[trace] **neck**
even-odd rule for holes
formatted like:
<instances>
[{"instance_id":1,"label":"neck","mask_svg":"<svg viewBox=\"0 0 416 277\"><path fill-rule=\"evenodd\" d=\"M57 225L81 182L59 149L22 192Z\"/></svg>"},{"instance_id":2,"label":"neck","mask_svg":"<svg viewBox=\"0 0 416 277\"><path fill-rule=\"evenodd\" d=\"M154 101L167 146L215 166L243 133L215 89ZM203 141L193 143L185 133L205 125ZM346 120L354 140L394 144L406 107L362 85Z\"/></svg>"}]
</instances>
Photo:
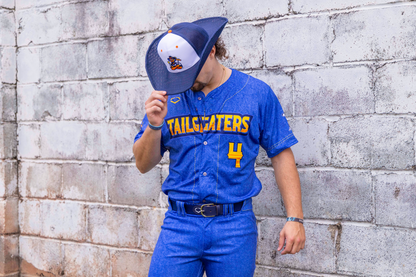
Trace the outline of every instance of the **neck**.
<instances>
[{"instance_id":1,"label":"neck","mask_svg":"<svg viewBox=\"0 0 416 277\"><path fill-rule=\"evenodd\" d=\"M213 75L210 81L207 86L206 86L202 89L202 93L203 91L206 97L207 96L209 92L210 92L221 85L221 84L225 82L226 79L228 79L227 75L227 71L225 67L217 61L214 66L213 69Z\"/></svg>"}]
</instances>

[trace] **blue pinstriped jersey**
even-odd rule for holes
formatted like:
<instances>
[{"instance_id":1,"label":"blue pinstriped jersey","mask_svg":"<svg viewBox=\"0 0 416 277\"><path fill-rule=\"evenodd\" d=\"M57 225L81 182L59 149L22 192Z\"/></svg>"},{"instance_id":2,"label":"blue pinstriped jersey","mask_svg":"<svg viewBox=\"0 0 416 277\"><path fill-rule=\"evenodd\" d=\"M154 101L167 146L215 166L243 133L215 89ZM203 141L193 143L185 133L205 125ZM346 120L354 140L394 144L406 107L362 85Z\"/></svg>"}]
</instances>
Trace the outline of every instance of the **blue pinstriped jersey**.
<instances>
[{"instance_id":1,"label":"blue pinstriped jersey","mask_svg":"<svg viewBox=\"0 0 416 277\"><path fill-rule=\"evenodd\" d=\"M262 81L236 70L232 69L232 74L228 80L205 96L203 92L194 92L190 90L180 94L168 96L168 110L162 130L161 149L161 156L168 150L170 159L169 174L162 186L162 191L172 199L197 203L235 203L257 195L260 191L262 186L255 173L255 162L260 146L266 150L268 157L273 157L298 142L290 128L279 101L270 87ZM146 115L141 128L134 141L140 138L148 124Z\"/></svg>"}]
</instances>

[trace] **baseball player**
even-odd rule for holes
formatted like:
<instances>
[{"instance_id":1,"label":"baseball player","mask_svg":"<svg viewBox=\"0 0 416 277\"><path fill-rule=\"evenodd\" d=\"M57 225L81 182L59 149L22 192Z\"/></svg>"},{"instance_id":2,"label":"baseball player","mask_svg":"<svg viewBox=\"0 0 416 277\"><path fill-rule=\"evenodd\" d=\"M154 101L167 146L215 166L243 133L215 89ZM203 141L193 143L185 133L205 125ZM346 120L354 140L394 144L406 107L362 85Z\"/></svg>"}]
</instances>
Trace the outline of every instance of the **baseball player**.
<instances>
[{"instance_id":1,"label":"baseball player","mask_svg":"<svg viewBox=\"0 0 416 277\"><path fill-rule=\"evenodd\" d=\"M175 25L152 42L146 56L146 68L151 84L155 89L145 103L146 114L139 132L135 138L133 149L137 167L143 174L159 163L165 151L169 151L170 163L168 176L162 186L162 191L169 197L169 207L166 213L161 232L153 254L148 276L201 277L205 271L208 277L223 276L254 276L257 240L256 218L252 210L252 198L259 194L262 186L253 169L260 145L271 159L279 189L284 201L288 219L281 232L278 249L283 254L295 254L305 247L305 239L300 184L294 158L290 147L297 142L284 115L281 105L270 87L262 81L233 69L225 68L216 58L224 49L217 43L219 36L228 20L222 17L214 17Z\"/></svg>"}]
</instances>

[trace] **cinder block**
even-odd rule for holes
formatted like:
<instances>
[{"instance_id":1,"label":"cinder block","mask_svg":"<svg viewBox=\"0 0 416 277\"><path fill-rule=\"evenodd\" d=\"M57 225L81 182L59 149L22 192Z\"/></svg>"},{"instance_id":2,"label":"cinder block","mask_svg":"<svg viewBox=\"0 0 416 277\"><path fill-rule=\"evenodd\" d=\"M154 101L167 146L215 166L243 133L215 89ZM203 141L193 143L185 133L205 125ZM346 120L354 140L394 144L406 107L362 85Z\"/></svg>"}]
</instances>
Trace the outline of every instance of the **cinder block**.
<instances>
[{"instance_id":1,"label":"cinder block","mask_svg":"<svg viewBox=\"0 0 416 277\"><path fill-rule=\"evenodd\" d=\"M165 10L164 7L165 3L161 0L151 1L140 1L118 0L110 0L110 21L109 23L110 27L109 34L112 35L140 33L157 30L162 22ZM172 1L169 1L165 4L167 5Z\"/></svg>"},{"instance_id":2,"label":"cinder block","mask_svg":"<svg viewBox=\"0 0 416 277\"><path fill-rule=\"evenodd\" d=\"M130 161L134 160L134 157L132 149L134 138L139 130L139 124L135 123L125 122L127 123L111 123L107 125L103 125L104 135L103 133L101 149L102 147L102 158L106 160L121 161Z\"/></svg>"},{"instance_id":3,"label":"cinder block","mask_svg":"<svg viewBox=\"0 0 416 277\"><path fill-rule=\"evenodd\" d=\"M108 193L109 203L126 204L138 206L149 206L154 207L158 206L159 194L161 186L161 177L160 168L156 167L146 174L141 174L134 164L129 166L121 165L113 166L109 166L108 173Z\"/></svg>"},{"instance_id":4,"label":"cinder block","mask_svg":"<svg viewBox=\"0 0 416 277\"><path fill-rule=\"evenodd\" d=\"M89 2L71 4L65 5L61 7L62 21L62 37L64 40L76 38L90 38L103 35L108 32L108 22L109 18L108 3L107 1L95 1Z\"/></svg>"},{"instance_id":5,"label":"cinder block","mask_svg":"<svg viewBox=\"0 0 416 277\"><path fill-rule=\"evenodd\" d=\"M286 216L282 198L280 192L276 183L275 177L273 169L256 169L256 174L262 184L262 189L259 195L253 198L253 209L254 213L258 216Z\"/></svg>"},{"instance_id":6,"label":"cinder block","mask_svg":"<svg viewBox=\"0 0 416 277\"><path fill-rule=\"evenodd\" d=\"M34 82L39 83L41 74L41 65L40 56L41 48L37 48L29 47L31 48L19 47L17 53L17 78L20 83L32 83Z\"/></svg>"},{"instance_id":7,"label":"cinder block","mask_svg":"<svg viewBox=\"0 0 416 277\"><path fill-rule=\"evenodd\" d=\"M4 276L10 273L14 273L19 271L19 239L17 235L10 236L0 236L0 273ZM16 276L14 275L7 275L8 276Z\"/></svg>"},{"instance_id":8,"label":"cinder block","mask_svg":"<svg viewBox=\"0 0 416 277\"><path fill-rule=\"evenodd\" d=\"M163 165L161 168L162 183L162 185L164 181L165 181L169 174L169 165Z\"/></svg>"},{"instance_id":9,"label":"cinder block","mask_svg":"<svg viewBox=\"0 0 416 277\"><path fill-rule=\"evenodd\" d=\"M286 117L289 117L293 116L293 103L292 96L293 98L292 87L292 78L284 73L273 70L256 70L258 71L253 71L250 75L263 81L269 85L274 92L278 99L285 113Z\"/></svg>"},{"instance_id":10,"label":"cinder block","mask_svg":"<svg viewBox=\"0 0 416 277\"><path fill-rule=\"evenodd\" d=\"M415 163L414 141L413 134L415 128L414 123L411 119L403 117L372 116L370 117L361 117L345 118L331 124L329 128L329 137L331 144L331 162L334 166L341 167L370 168L385 169L411 169Z\"/></svg>"},{"instance_id":11,"label":"cinder block","mask_svg":"<svg viewBox=\"0 0 416 277\"><path fill-rule=\"evenodd\" d=\"M16 88L15 86L5 85L1 85L0 88L0 121L15 121L16 119Z\"/></svg>"},{"instance_id":12,"label":"cinder block","mask_svg":"<svg viewBox=\"0 0 416 277\"><path fill-rule=\"evenodd\" d=\"M15 33L14 35L15 27L14 11L5 10L1 10L0 13L0 28L2 31L0 34L0 45L5 46L15 46Z\"/></svg>"},{"instance_id":13,"label":"cinder block","mask_svg":"<svg viewBox=\"0 0 416 277\"><path fill-rule=\"evenodd\" d=\"M57 122L48 122L41 125L41 153L42 158L54 158L75 159L79 159L85 157L86 141L86 132L87 126L83 123L72 121L61 121Z\"/></svg>"},{"instance_id":14,"label":"cinder block","mask_svg":"<svg viewBox=\"0 0 416 277\"><path fill-rule=\"evenodd\" d=\"M19 141L18 148L18 154L19 158L36 158L40 156L41 139L40 136L40 124L29 124L25 125L19 124L17 132Z\"/></svg>"},{"instance_id":15,"label":"cinder block","mask_svg":"<svg viewBox=\"0 0 416 277\"><path fill-rule=\"evenodd\" d=\"M139 214L138 220L139 228L139 244L138 246L140 249L153 251L159 236L165 215L166 210L141 210L137 213Z\"/></svg>"},{"instance_id":16,"label":"cinder block","mask_svg":"<svg viewBox=\"0 0 416 277\"><path fill-rule=\"evenodd\" d=\"M146 114L145 109L145 102L148 98L154 89L152 87L149 81L129 81L127 82L123 82L113 83L110 87L110 98L109 105L110 119L115 120L124 120L129 119L138 120L142 120Z\"/></svg>"},{"instance_id":17,"label":"cinder block","mask_svg":"<svg viewBox=\"0 0 416 277\"><path fill-rule=\"evenodd\" d=\"M5 7L10 9L14 9L15 5L14 0L0 0L0 5L1 7Z\"/></svg>"},{"instance_id":18,"label":"cinder block","mask_svg":"<svg viewBox=\"0 0 416 277\"><path fill-rule=\"evenodd\" d=\"M371 76L372 74L370 68L363 66L358 67L340 68L338 67L298 71L294 73L295 84L294 99L296 116L338 115L374 113L374 95L371 88L372 83Z\"/></svg>"},{"instance_id":19,"label":"cinder block","mask_svg":"<svg viewBox=\"0 0 416 277\"><path fill-rule=\"evenodd\" d=\"M301 0L291 0L292 10L296 13L305 13L317 11L331 10L338 9L336 10L343 9L348 9L353 7L369 5L379 4L393 2L395 1L391 0L357 0L337 1L319 0L315 1Z\"/></svg>"},{"instance_id":20,"label":"cinder block","mask_svg":"<svg viewBox=\"0 0 416 277\"><path fill-rule=\"evenodd\" d=\"M64 275L63 258L64 260L61 242L54 240L43 239L32 237L20 236L19 242L20 266L21 274L24 274L38 276L44 275L45 276L59 276Z\"/></svg>"},{"instance_id":21,"label":"cinder block","mask_svg":"<svg viewBox=\"0 0 416 277\"><path fill-rule=\"evenodd\" d=\"M375 74L376 78L375 82L376 100L375 109L377 113L415 113L416 111L416 65L416 61L408 61L399 63L387 64L376 70Z\"/></svg>"},{"instance_id":22,"label":"cinder block","mask_svg":"<svg viewBox=\"0 0 416 277\"><path fill-rule=\"evenodd\" d=\"M265 52L265 60L266 66L286 66L310 64L320 64L329 62L330 56L329 43L330 39L329 27L329 20L327 16L320 16L316 17L303 17L280 20L274 22L266 23L265 28L264 42Z\"/></svg>"},{"instance_id":23,"label":"cinder block","mask_svg":"<svg viewBox=\"0 0 416 277\"><path fill-rule=\"evenodd\" d=\"M61 189L62 183L62 164L38 163L20 162L19 179L19 190L22 197L56 198L62 195Z\"/></svg>"},{"instance_id":24,"label":"cinder block","mask_svg":"<svg viewBox=\"0 0 416 277\"><path fill-rule=\"evenodd\" d=\"M32 121L49 120L59 120L62 116L62 84L44 84L38 85L17 86L17 96L18 110L17 117L18 121L23 121L28 120Z\"/></svg>"},{"instance_id":25,"label":"cinder block","mask_svg":"<svg viewBox=\"0 0 416 277\"><path fill-rule=\"evenodd\" d=\"M7 47L5 48L0 48L0 79L2 83L16 84L16 47Z\"/></svg>"},{"instance_id":26,"label":"cinder block","mask_svg":"<svg viewBox=\"0 0 416 277\"><path fill-rule=\"evenodd\" d=\"M336 62L370 60L407 59L414 59L416 55L414 44L414 26L416 23L416 6L407 6L392 6L387 8L369 9L343 14L338 14L331 19L333 25L334 39L331 44L331 48L333 53L333 61Z\"/></svg>"},{"instance_id":27,"label":"cinder block","mask_svg":"<svg viewBox=\"0 0 416 277\"><path fill-rule=\"evenodd\" d=\"M192 22L199 19L209 17L220 16L222 15L223 5L220 0L207 1L201 0L188 1L176 0L171 1L165 1L165 6L166 18L168 27L181 22Z\"/></svg>"},{"instance_id":28,"label":"cinder block","mask_svg":"<svg viewBox=\"0 0 416 277\"><path fill-rule=\"evenodd\" d=\"M49 7L45 8L41 8L22 10L16 10L16 22L18 22L17 35L17 45L20 46L31 44L42 44L46 43L57 42L61 40L62 33L61 24L61 11L59 7Z\"/></svg>"},{"instance_id":29,"label":"cinder block","mask_svg":"<svg viewBox=\"0 0 416 277\"><path fill-rule=\"evenodd\" d=\"M117 250L111 252L112 273L114 277L130 276L133 277L148 277L148 271L150 266L151 258L151 254L142 252L121 250Z\"/></svg>"},{"instance_id":30,"label":"cinder block","mask_svg":"<svg viewBox=\"0 0 416 277\"><path fill-rule=\"evenodd\" d=\"M89 41L87 45L88 59L88 78L126 77L131 76L138 76L141 68L145 64L141 62L140 56L145 54L142 44L143 37L137 36L121 36L119 37L107 38L100 40Z\"/></svg>"},{"instance_id":31,"label":"cinder block","mask_svg":"<svg viewBox=\"0 0 416 277\"><path fill-rule=\"evenodd\" d=\"M272 166L271 159L267 156L267 152L261 147L259 147L259 152L257 158L256 156L256 160L255 165L257 166L261 165L262 166L266 166L270 167Z\"/></svg>"},{"instance_id":32,"label":"cinder block","mask_svg":"<svg viewBox=\"0 0 416 277\"><path fill-rule=\"evenodd\" d=\"M81 2L90 1L88 0L16 0L16 8L19 9L27 8L32 7L43 6L65 2Z\"/></svg>"},{"instance_id":33,"label":"cinder block","mask_svg":"<svg viewBox=\"0 0 416 277\"><path fill-rule=\"evenodd\" d=\"M243 0L245 1L237 0L229 0L224 3L226 15L230 22L242 21L253 20L259 20L282 16L288 13L288 1L282 0L275 1L273 0L259 1Z\"/></svg>"},{"instance_id":34,"label":"cinder block","mask_svg":"<svg viewBox=\"0 0 416 277\"><path fill-rule=\"evenodd\" d=\"M275 276L284 277L310 277L315 276L317 275L312 275L300 273L296 273L292 272L288 269L274 268L258 266L256 268L254 277L277 277Z\"/></svg>"},{"instance_id":35,"label":"cinder block","mask_svg":"<svg viewBox=\"0 0 416 277\"><path fill-rule=\"evenodd\" d=\"M374 210L372 196L372 180L370 172L364 171L317 170L300 169L299 172L302 189L302 203L305 218L340 219L340 220L361 221L371 222L374 215Z\"/></svg>"},{"instance_id":36,"label":"cinder block","mask_svg":"<svg viewBox=\"0 0 416 277\"><path fill-rule=\"evenodd\" d=\"M63 175L62 196L66 199L74 199L98 202L105 202L105 189L107 181L107 172L106 165L98 164L87 164L83 163L75 164L63 164Z\"/></svg>"},{"instance_id":37,"label":"cinder block","mask_svg":"<svg viewBox=\"0 0 416 277\"><path fill-rule=\"evenodd\" d=\"M17 185L17 162L1 161L0 162L0 197L3 197L18 196Z\"/></svg>"},{"instance_id":38,"label":"cinder block","mask_svg":"<svg viewBox=\"0 0 416 277\"><path fill-rule=\"evenodd\" d=\"M81 244L68 243L64 243L64 257L65 276L110 276L110 250L105 248L91 245Z\"/></svg>"},{"instance_id":39,"label":"cinder block","mask_svg":"<svg viewBox=\"0 0 416 277\"><path fill-rule=\"evenodd\" d=\"M16 157L16 150L17 144L16 133L16 129L17 127L15 123L0 123L0 159L11 159Z\"/></svg>"},{"instance_id":40,"label":"cinder block","mask_svg":"<svg viewBox=\"0 0 416 277\"><path fill-rule=\"evenodd\" d=\"M263 39L264 25L245 24L225 28L221 35L225 44L229 58L223 62L225 66L240 69L245 69L258 68L263 66Z\"/></svg>"},{"instance_id":41,"label":"cinder block","mask_svg":"<svg viewBox=\"0 0 416 277\"><path fill-rule=\"evenodd\" d=\"M416 228L416 216L415 212L416 208L416 177L415 173L389 173L381 174L381 173L374 176L375 199L376 209L376 224L397 226L411 228Z\"/></svg>"},{"instance_id":42,"label":"cinder block","mask_svg":"<svg viewBox=\"0 0 416 277\"><path fill-rule=\"evenodd\" d=\"M19 204L19 225L21 234L37 235L37 236L41 234L42 229L41 206L41 200L37 200L23 199Z\"/></svg>"},{"instance_id":43,"label":"cinder block","mask_svg":"<svg viewBox=\"0 0 416 277\"><path fill-rule=\"evenodd\" d=\"M94 120L104 120L107 114L106 107L108 99L108 87L107 82L101 82L93 83L87 82L89 83L64 84L63 89L63 119Z\"/></svg>"},{"instance_id":44,"label":"cinder block","mask_svg":"<svg viewBox=\"0 0 416 277\"><path fill-rule=\"evenodd\" d=\"M335 262L336 226L312 223L304 223L306 240L305 244L305 248L295 255L282 255L277 250L279 242L279 235L287 219L279 218L261 218L258 225L259 235L257 249L257 254L256 263L260 265L308 270L309 271L327 273L335 273Z\"/></svg>"},{"instance_id":45,"label":"cinder block","mask_svg":"<svg viewBox=\"0 0 416 277\"><path fill-rule=\"evenodd\" d=\"M76 202L52 201L44 200L41 204L41 209L42 227L41 236L46 237L83 241L86 237L86 209L85 205Z\"/></svg>"},{"instance_id":46,"label":"cinder block","mask_svg":"<svg viewBox=\"0 0 416 277\"><path fill-rule=\"evenodd\" d=\"M295 136L299 142L291 147L295 157L296 164L303 166L308 166L312 165L317 166L325 166L329 164L330 156L330 145L327 132L329 123L325 119L317 118L295 118L289 122Z\"/></svg>"},{"instance_id":47,"label":"cinder block","mask_svg":"<svg viewBox=\"0 0 416 277\"><path fill-rule=\"evenodd\" d=\"M50 81L80 80L87 78L86 65L86 44L75 43L71 44L63 44L41 48L41 62L42 60L41 78L43 82Z\"/></svg>"},{"instance_id":48,"label":"cinder block","mask_svg":"<svg viewBox=\"0 0 416 277\"><path fill-rule=\"evenodd\" d=\"M89 239L91 242L122 247L137 247L138 243L138 237L139 233L138 226L138 217L136 209L125 208L94 205L89 206L88 219L88 225Z\"/></svg>"},{"instance_id":49,"label":"cinder block","mask_svg":"<svg viewBox=\"0 0 416 277\"><path fill-rule=\"evenodd\" d=\"M18 220L18 199L16 198L8 198L5 200L0 200L0 234L11 234L16 233L19 231Z\"/></svg>"},{"instance_id":50,"label":"cinder block","mask_svg":"<svg viewBox=\"0 0 416 277\"><path fill-rule=\"evenodd\" d=\"M379 276L383 277L392 276L414 276L416 265L416 253L414 250L416 246L416 230L411 230L388 228L382 228L362 226L343 225L341 238L340 251L338 257L338 272L364 276Z\"/></svg>"}]
</instances>

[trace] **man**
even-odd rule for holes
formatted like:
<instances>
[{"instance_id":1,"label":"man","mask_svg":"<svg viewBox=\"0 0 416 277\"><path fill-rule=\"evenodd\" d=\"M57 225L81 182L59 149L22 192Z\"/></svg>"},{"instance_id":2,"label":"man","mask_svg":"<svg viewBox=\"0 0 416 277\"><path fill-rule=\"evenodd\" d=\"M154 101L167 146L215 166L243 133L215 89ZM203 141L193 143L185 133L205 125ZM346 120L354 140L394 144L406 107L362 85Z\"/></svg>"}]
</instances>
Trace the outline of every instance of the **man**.
<instances>
[{"instance_id":1,"label":"man","mask_svg":"<svg viewBox=\"0 0 416 277\"><path fill-rule=\"evenodd\" d=\"M203 19L190 23L177 24L152 42L146 56L146 69L154 90L146 102L146 115L133 147L137 167L143 174L158 164L167 149L170 153L169 174L161 189L169 196L169 209L166 213L161 233L154 251L148 276L202 276L205 270L208 277L219 276L254 276L257 236L256 218L253 213L251 199L261 191L261 184L255 174L254 165L260 144L265 150L272 161L277 183L285 204L288 220L280 234L278 251L283 250L281 254L294 254L304 248L305 238L299 179L293 155L290 147L297 142L287 122L280 104L270 87L261 81L233 69L226 68L218 62L216 56L224 56L224 49L220 43L215 44L226 23L226 18L217 17Z\"/></svg>"}]
</instances>

